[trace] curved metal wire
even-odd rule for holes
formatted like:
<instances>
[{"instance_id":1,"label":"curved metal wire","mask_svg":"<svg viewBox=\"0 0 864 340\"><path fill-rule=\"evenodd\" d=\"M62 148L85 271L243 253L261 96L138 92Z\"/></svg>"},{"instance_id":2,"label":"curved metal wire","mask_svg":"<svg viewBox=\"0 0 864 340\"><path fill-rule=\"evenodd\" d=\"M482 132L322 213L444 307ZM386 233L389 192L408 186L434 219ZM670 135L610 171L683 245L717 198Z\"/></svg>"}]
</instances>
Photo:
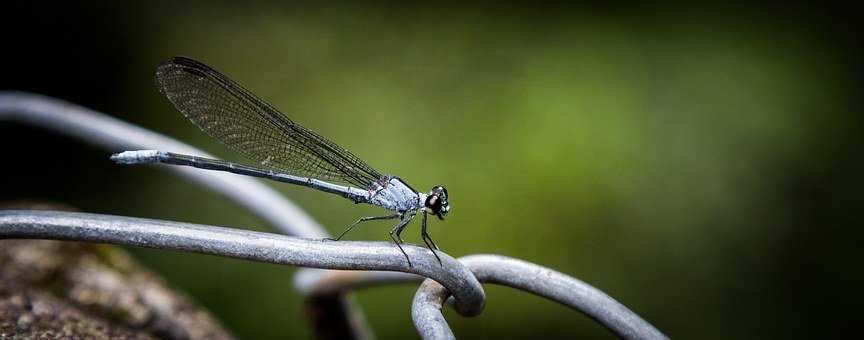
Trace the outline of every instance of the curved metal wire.
<instances>
[{"instance_id":1,"label":"curved metal wire","mask_svg":"<svg viewBox=\"0 0 864 340\"><path fill-rule=\"evenodd\" d=\"M449 296L449 291L444 287L432 281L428 283L424 280L414 297L411 310L412 320L414 325L422 339L427 339L446 340L455 339L455 336L448 324L441 311L446 300Z\"/></svg>"},{"instance_id":2,"label":"curved metal wire","mask_svg":"<svg viewBox=\"0 0 864 340\"><path fill-rule=\"evenodd\" d=\"M462 257L458 259L471 270L480 282L498 284L526 291L576 309L595 319L620 337L631 339L665 339L664 335L633 312L604 293L581 281L559 272L529 262L498 255L482 254ZM397 272L353 271L327 271L311 280L305 279L303 275L295 275L295 287L305 294L326 294L349 291L368 287L402 283L422 282L422 277L412 274ZM421 335L427 339L442 339L452 338L453 334L441 312L442 305L449 294L448 290L434 281L424 282L417 292L412 307L413 322Z\"/></svg>"},{"instance_id":3,"label":"curved metal wire","mask_svg":"<svg viewBox=\"0 0 864 340\"><path fill-rule=\"evenodd\" d=\"M407 244L402 248L414 259L413 266L407 266L399 249L389 242L335 241L294 237L246 230L160 220L96 214L52 211L24 210L2 210L0 214L0 238L28 238L82 241L186 251L280 264L328 269L401 271L417 274L434 279L451 290L456 298L455 308L461 315L474 316L482 312L485 301L485 294L480 284L469 270L458 261L440 252L442 266L428 249Z\"/></svg>"},{"instance_id":4,"label":"curved metal wire","mask_svg":"<svg viewBox=\"0 0 864 340\"><path fill-rule=\"evenodd\" d=\"M307 269L296 273L294 277L294 286L297 291L304 295L325 295L342 293L365 288L392 284L419 283L426 278L416 274L401 272L371 271L351 271Z\"/></svg>"},{"instance_id":5,"label":"curved metal wire","mask_svg":"<svg viewBox=\"0 0 864 340\"><path fill-rule=\"evenodd\" d=\"M577 279L551 269L524 261L499 255L473 255L460 258L461 262L470 268L480 282L504 285L544 297L580 311L595 319L620 337L626 339L668 339L664 334L623 305L601 291ZM442 305L450 295L450 291L434 281L428 279L423 282L415 295L412 305L412 318L416 328L423 339L444 339L453 338L453 334L441 312Z\"/></svg>"}]
</instances>

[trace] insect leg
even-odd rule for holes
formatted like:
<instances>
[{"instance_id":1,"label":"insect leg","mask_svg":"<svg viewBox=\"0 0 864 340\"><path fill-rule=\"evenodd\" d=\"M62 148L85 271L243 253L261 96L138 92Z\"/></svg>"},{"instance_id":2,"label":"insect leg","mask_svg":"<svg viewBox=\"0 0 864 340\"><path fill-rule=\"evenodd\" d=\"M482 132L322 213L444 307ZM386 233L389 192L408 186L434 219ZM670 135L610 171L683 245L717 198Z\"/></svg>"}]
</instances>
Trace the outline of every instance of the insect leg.
<instances>
[{"instance_id":1,"label":"insect leg","mask_svg":"<svg viewBox=\"0 0 864 340\"><path fill-rule=\"evenodd\" d=\"M391 238L403 254L408 262L410 268L412 266L411 262L407 254L401 246L402 241L400 237L398 236L407 224L411 222L415 216L413 212L403 218L389 233L390 238Z\"/></svg>"},{"instance_id":2,"label":"insect leg","mask_svg":"<svg viewBox=\"0 0 864 340\"><path fill-rule=\"evenodd\" d=\"M427 214L425 210L421 218L421 237L426 244L428 249L431 251L436 258L438 260L439 264L443 266L443 264L439 256L437 255L436 250L439 250L438 246L434 242L431 238L427 231Z\"/></svg>"},{"instance_id":3,"label":"insect leg","mask_svg":"<svg viewBox=\"0 0 864 340\"><path fill-rule=\"evenodd\" d=\"M395 215L362 217L347 227L338 237L334 238L325 238L325 240L331 240L336 241L340 240L340 239L357 225L363 222L375 220L382 220L395 219L400 217L400 214L393 214Z\"/></svg>"},{"instance_id":4,"label":"insect leg","mask_svg":"<svg viewBox=\"0 0 864 340\"><path fill-rule=\"evenodd\" d=\"M395 231L395 235L399 242L400 243L404 243L404 240L401 238L401 234L407 225L416 215L415 213L412 213L406 217L409 221L403 224L400 224L400 226L396 226L399 228L394 228Z\"/></svg>"}]
</instances>

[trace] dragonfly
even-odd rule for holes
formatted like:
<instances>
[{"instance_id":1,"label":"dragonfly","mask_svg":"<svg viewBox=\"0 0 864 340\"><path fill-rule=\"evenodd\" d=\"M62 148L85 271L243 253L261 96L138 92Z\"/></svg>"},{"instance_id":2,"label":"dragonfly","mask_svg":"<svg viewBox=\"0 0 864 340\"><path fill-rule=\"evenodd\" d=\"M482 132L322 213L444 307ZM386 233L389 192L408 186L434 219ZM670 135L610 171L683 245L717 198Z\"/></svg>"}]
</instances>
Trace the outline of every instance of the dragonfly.
<instances>
[{"instance_id":1,"label":"dragonfly","mask_svg":"<svg viewBox=\"0 0 864 340\"><path fill-rule=\"evenodd\" d=\"M447 189L441 185L433 186L428 193L419 192L399 177L381 173L343 147L293 121L274 107L225 75L203 63L187 57L178 56L160 63L156 71L156 81L159 91L187 118L205 133L252 161L254 165L155 150L126 151L112 155L111 159L117 163L126 165L159 163L234 173L298 185L341 196L356 203L368 204L388 210L388 215L360 217L335 238L324 240L338 241L360 223L378 220L398 220L389 233L390 238L404 255L410 268L413 264L401 245L404 241L400 235L409 223L419 215L421 228L421 238L441 265L441 260L436 251L438 247L427 232L427 215L432 215L443 221L450 210Z\"/></svg>"}]
</instances>

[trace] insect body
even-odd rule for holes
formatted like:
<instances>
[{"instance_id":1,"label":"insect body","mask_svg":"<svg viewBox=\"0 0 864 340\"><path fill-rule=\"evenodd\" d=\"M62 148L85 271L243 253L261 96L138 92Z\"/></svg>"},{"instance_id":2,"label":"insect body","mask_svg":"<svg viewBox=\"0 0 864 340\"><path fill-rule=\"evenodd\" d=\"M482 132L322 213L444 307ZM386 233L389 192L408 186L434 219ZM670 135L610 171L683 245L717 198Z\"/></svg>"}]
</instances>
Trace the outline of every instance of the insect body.
<instances>
[{"instance_id":1,"label":"insect body","mask_svg":"<svg viewBox=\"0 0 864 340\"><path fill-rule=\"evenodd\" d=\"M189 166L264 178L308 187L321 191L340 195L357 203L371 204L392 211L392 215L363 217L347 227L335 240L339 240L356 225L371 220L400 220L390 231L390 236L411 266L411 262L401 245L401 231L419 214L421 223L421 237L440 263L440 258L435 251L439 249L427 232L427 215L431 214L443 220L450 210L447 191L443 186L435 186L427 193L419 193L398 177L381 174L349 151L289 119L272 106L221 73L200 62L184 57L174 57L157 66L156 79L159 90L176 108L203 131L256 163L256 166L154 150L128 151L112 155L113 160L121 164L160 163Z\"/></svg>"}]
</instances>

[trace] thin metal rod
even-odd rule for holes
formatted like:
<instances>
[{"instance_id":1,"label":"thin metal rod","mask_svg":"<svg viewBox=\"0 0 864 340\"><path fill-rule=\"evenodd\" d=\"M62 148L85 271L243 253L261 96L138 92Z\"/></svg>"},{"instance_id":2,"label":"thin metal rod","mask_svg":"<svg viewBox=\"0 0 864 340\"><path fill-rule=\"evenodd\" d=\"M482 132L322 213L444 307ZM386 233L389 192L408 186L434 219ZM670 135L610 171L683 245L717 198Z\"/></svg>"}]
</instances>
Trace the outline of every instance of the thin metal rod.
<instances>
[{"instance_id":1,"label":"thin metal rod","mask_svg":"<svg viewBox=\"0 0 864 340\"><path fill-rule=\"evenodd\" d=\"M155 150L138 150L118 153L111 156L111 160L119 164L133 165L159 163L192 167L202 169L219 171L262 178L312 188L320 191L338 195L346 198L356 203L368 203L369 191L351 187L339 185L316 179L291 175L258 168L252 166L215 159L194 156Z\"/></svg>"},{"instance_id":2,"label":"thin metal rod","mask_svg":"<svg viewBox=\"0 0 864 340\"><path fill-rule=\"evenodd\" d=\"M402 253L389 242L371 242L349 241L329 242L318 239L298 238L275 234L236 229L160 220L82 213L23 210L0 210L0 239L11 238L68 240L105 243L184 251L238 258L256 261L328 269L400 271L417 274L434 279L450 289L456 298L455 310L465 316L474 316L482 312L485 302L485 294L480 284L469 270L458 261L442 252L443 267L427 254L425 248L407 244L401 249L415 260L409 268L402 259Z\"/></svg>"},{"instance_id":3,"label":"thin metal rod","mask_svg":"<svg viewBox=\"0 0 864 340\"><path fill-rule=\"evenodd\" d=\"M551 269L524 261L497 255L471 255L460 259L475 275L481 282L498 284L508 286L550 299L580 311L599 322L621 338L628 339L668 339L664 334L623 305L601 291L577 279ZM412 318L416 328L423 339L431 339L452 338L452 333L441 312L441 307L451 293L448 289L433 281L426 279L416 293L412 306Z\"/></svg>"},{"instance_id":4,"label":"thin metal rod","mask_svg":"<svg viewBox=\"0 0 864 340\"><path fill-rule=\"evenodd\" d=\"M324 295L341 293L368 288L394 284L421 283L425 278L419 275L401 272L371 271L354 271L324 270L312 269L310 268L305 270L297 272L294 277L294 286L302 295Z\"/></svg>"},{"instance_id":5,"label":"thin metal rod","mask_svg":"<svg viewBox=\"0 0 864 340\"><path fill-rule=\"evenodd\" d=\"M458 259L474 273L481 282L505 285L532 293L563 304L580 311L598 320L613 332L626 338L655 339L664 339L664 335L633 312L604 293L577 279L547 268L519 260L497 255L470 255ZM416 275L398 272L364 271L323 271L319 274L309 271L295 276L295 287L306 295L329 294L385 285L421 282L424 278ZM447 338L446 334L452 334L441 314L441 306L446 296L441 297L446 288L435 284L429 284L418 290L412 309L414 323L421 335L428 339Z\"/></svg>"},{"instance_id":6,"label":"thin metal rod","mask_svg":"<svg viewBox=\"0 0 864 340\"><path fill-rule=\"evenodd\" d=\"M411 312L414 325L422 339L448 340L455 339L455 336L448 324L441 311L449 293L447 289L439 284L434 284L428 283L424 280L413 299Z\"/></svg>"}]
</instances>

